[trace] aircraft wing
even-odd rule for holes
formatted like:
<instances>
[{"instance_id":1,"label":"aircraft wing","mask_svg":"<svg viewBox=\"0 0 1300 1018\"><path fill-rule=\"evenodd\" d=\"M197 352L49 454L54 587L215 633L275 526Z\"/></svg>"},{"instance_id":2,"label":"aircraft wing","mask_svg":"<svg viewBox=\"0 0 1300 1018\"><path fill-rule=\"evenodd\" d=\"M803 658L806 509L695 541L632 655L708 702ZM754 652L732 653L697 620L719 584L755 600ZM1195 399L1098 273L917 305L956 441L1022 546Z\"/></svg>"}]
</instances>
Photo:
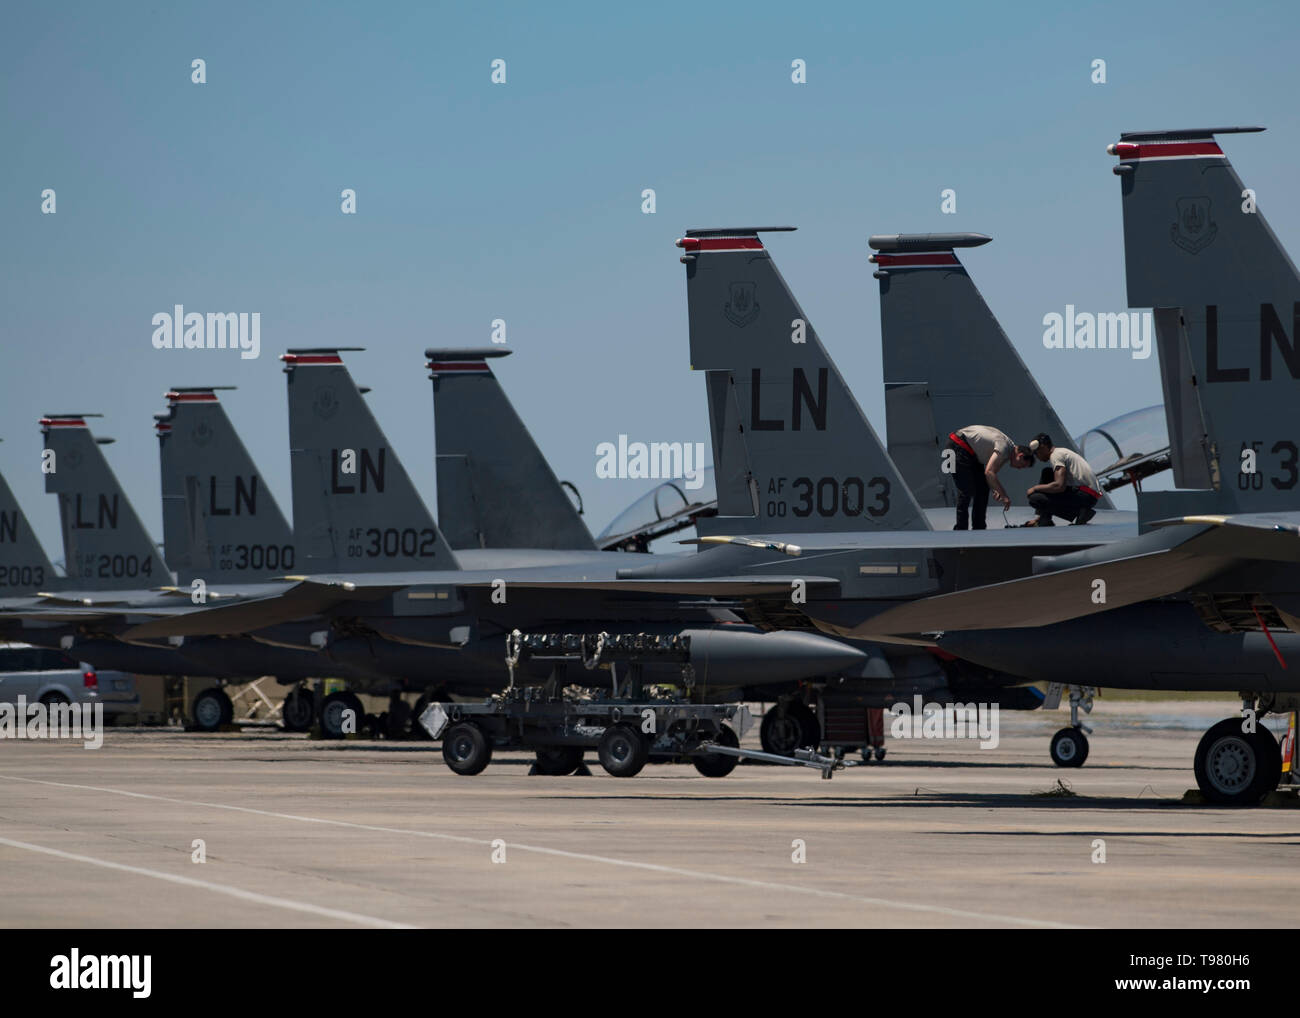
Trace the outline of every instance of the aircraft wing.
<instances>
[{"instance_id":1,"label":"aircraft wing","mask_svg":"<svg viewBox=\"0 0 1300 1018\"><path fill-rule=\"evenodd\" d=\"M131 641L175 636L217 635L247 632L316 615L344 601L384 596L378 589L370 588L360 595L346 583L305 581L266 596L253 597L233 603L208 606L185 606L183 610L155 610L148 621L133 626L122 637ZM389 591L403 588L390 584Z\"/></svg>"},{"instance_id":2,"label":"aircraft wing","mask_svg":"<svg viewBox=\"0 0 1300 1018\"><path fill-rule=\"evenodd\" d=\"M1300 537L1300 511L1294 512L1248 513L1225 515L1211 515L1189 516L1154 521L1150 524L1154 528L1163 528L1181 525L1203 525L1222 528L1229 533L1245 531L1287 532Z\"/></svg>"},{"instance_id":3,"label":"aircraft wing","mask_svg":"<svg viewBox=\"0 0 1300 1018\"><path fill-rule=\"evenodd\" d=\"M1082 551L1035 559L1033 576L898 604L861 620L837 619L827 626L841 635L865 638L959 630L1022 628L1052 624L1184 591L1245 560L1300 563L1300 514L1250 514L1241 516L1193 517L1164 521L1162 526L1136 539Z\"/></svg>"},{"instance_id":4,"label":"aircraft wing","mask_svg":"<svg viewBox=\"0 0 1300 1018\"><path fill-rule=\"evenodd\" d=\"M402 574L367 574L290 577L296 585L268 596L252 598L232 604L193 608L164 615L160 610L122 635L128 640L241 633L320 614L343 603L376 600L406 589L425 587L488 588L504 580L510 588L567 591L603 590L616 593L698 597L757 596L776 593L789 594L794 577L787 575L755 575L647 578L564 576L563 570L533 569L513 573L509 571L449 571ZM840 581L825 576L798 577L808 587L834 594Z\"/></svg>"},{"instance_id":5,"label":"aircraft wing","mask_svg":"<svg viewBox=\"0 0 1300 1018\"><path fill-rule=\"evenodd\" d=\"M796 577L789 575L740 575L731 576L672 578L611 578L587 580L508 580L509 587L532 589L579 590L599 590L620 593L635 593L708 597L760 596L766 594L788 594ZM797 577L809 588L816 588L832 596L840 581L828 576ZM487 587L492 581L475 580L458 584L463 587Z\"/></svg>"}]
</instances>

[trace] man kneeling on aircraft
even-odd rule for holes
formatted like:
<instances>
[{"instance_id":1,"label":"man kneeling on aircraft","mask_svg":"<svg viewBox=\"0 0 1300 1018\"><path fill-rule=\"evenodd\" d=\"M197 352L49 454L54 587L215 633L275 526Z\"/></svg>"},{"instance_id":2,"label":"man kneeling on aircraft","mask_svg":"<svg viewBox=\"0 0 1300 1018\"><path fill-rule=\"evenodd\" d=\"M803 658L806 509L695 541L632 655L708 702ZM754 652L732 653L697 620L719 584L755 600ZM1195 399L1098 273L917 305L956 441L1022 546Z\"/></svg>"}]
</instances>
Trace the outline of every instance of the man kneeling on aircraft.
<instances>
[{"instance_id":1,"label":"man kneeling on aircraft","mask_svg":"<svg viewBox=\"0 0 1300 1018\"><path fill-rule=\"evenodd\" d=\"M1017 446L1006 434L990 426L972 425L951 433L946 449L955 453L953 477L957 490L955 530L986 529L986 511L990 493L1007 510L1012 502L997 475L1002 466L1008 462L1017 469L1028 468L1033 462L1032 451L1027 446Z\"/></svg>"},{"instance_id":2,"label":"man kneeling on aircraft","mask_svg":"<svg viewBox=\"0 0 1300 1018\"><path fill-rule=\"evenodd\" d=\"M1038 461L1050 464L1043 472L1043 482L1028 489L1028 501L1038 516L1026 526L1054 526L1053 516L1058 516L1075 524L1085 524L1097 514L1095 508L1100 496L1097 480L1087 461L1079 454L1069 449L1053 447L1051 437L1042 432L1028 445Z\"/></svg>"}]
</instances>

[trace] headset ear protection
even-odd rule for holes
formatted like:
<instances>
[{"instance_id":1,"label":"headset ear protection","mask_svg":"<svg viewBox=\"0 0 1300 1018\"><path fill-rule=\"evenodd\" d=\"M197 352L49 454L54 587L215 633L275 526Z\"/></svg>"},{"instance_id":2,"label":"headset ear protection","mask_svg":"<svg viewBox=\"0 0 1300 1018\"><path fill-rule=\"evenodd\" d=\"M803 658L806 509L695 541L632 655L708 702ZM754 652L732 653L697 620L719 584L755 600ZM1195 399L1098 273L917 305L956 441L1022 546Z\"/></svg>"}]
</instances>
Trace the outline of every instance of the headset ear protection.
<instances>
[{"instance_id":1,"label":"headset ear protection","mask_svg":"<svg viewBox=\"0 0 1300 1018\"><path fill-rule=\"evenodd\" d=\"M1029 443L1028 447L1031 452L1036 452L1040 444L1038 440L1034 439Z\"/></svg>"}]
</instances>

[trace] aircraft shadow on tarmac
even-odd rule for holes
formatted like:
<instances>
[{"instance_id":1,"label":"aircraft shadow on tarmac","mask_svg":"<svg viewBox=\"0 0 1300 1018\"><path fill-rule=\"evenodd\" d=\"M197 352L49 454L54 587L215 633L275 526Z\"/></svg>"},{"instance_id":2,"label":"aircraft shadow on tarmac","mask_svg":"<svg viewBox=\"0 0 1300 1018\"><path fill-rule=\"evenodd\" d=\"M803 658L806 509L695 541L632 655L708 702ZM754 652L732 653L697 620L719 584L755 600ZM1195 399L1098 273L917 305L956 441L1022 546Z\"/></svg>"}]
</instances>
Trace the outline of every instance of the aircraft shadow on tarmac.
<instances>
[{"instance_id":1,"label":"aircraft shadow on tarmac","mask_svg":"<svg viewBox=\"0 0 1300 1018\"><path fill-rule=\"evenodd\" d=\"M1141 794L1129 797L1094 797L1078 794L1067 796L1052 795L1045 789L1016 794L999 792L985 794L945 793L934 790L919 790L916 794L869 798L793 799L769 795L731 796L704 796L651 793L643 795L555 795L543 797L559 800L653 802L673 802L764 803L768 805L801 809L882 809L915 808L952 809L1043 809L1085 811L1111 810L1131 813L1137 811L1169 812L1176 807L1217 812L1236 808L1182 803L1180 796L1160 796L1148 788ZM1211 831L1198 836L1217 837L1288 837L1294 832L1254 833ZM995 836L1015 833L1034 834L1039 832L972 832L967 833ZM1125 837L1144 835L1133 832L1120 832ZM1167 832L1150 832L1149 836L1165 836Z\"/></svg>"},{"instance_id":2,"label":"aircraft shadow on tarmac","mask_svg":"<svg viewBox=\"0 0 1300 1018\"><path fill-rule=\"evenodd\" d=\"M899 777L905 768L961 769L1006 769L1036 771L1054 773L1059 769L1047 763L1025 762L991 762L924 760L900 760L889 763L866 765L852 769L864 773L887 774L892 773ZM1100 764L1089 767L1090 771L1114 772L1128 770L1160 771L1165 770L1176 771L1187 770L1185 766L1177 764ZM642 773L643 777L674 777L678 775L668 770L689 767L688 763L660 763L652 761ZM535 760L530 756L516 758L494 757L491 764L492 769L502 767L531 767ZM746 761L741 764L740 775L751 767L769 771L780 765ZM682 771L680 776L695 779L695 771ZM593 758L585 761L590 768L598 766ZM398 744L386 748L390 751L398 751ZM327 748L334 750L345 748L335 745ZM365 747L379 749L381 744ZM413 745L411 749L420 750L420 745ZM429 752L426 743L423 751Z\"/></svg>"},{"instance_id":3,"label":"aircraft shadow on tarmac","mask_svg":"<svg viewBox=\"0 0 1300 1018\"><path fill-rule=\"evenodd\" d=\"M1153 838L1213 838L1239 840L1248 839L1274 841L1278 839L1295 837L1296 832L1246 832L1211 830L1207 831L1149 831L1109 830L1094 828L1089 830L1049 831L1032 830L1026 831L938 831L918 832L942 835L970 835L982 837L997 837L1014 836L1084 838L1107 837L1116 839ZM1279 845L1294 845L1295 841L1278 841Z\"/></svg>"},{"instance_id":4,"label":"aircraft shadow on tarmac","mask_svg":"<svg viewBox=\"0 0 1300 1018\"><path fill-rule=\"evenodd\" d=\"M909 807L987 809L992 808L1015 809L1095 811L1107 810L1168 812L1175 808L1221 811L1224 807L1201 804L1183 804L1180 793L1161 795L1148 788L1136 795L1095 797L1082 794L1057 795L1048 789L1036 789L1021 793L947 793L934 790L920 790L914 795L894 796L861 800L805 800L786 804L798 807L839 807L892 808Z\"/></svg>"}]
</instances>

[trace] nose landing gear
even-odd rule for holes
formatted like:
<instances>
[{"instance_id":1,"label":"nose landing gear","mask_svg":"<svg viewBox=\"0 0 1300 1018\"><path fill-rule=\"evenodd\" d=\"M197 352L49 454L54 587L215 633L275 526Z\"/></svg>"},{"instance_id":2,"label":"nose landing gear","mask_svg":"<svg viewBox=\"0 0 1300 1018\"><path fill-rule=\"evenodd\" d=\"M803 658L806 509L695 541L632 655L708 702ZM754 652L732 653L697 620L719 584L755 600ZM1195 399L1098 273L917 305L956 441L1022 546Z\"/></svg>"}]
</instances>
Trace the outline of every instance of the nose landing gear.
<instances>
[{"instance_id":1,"label":"nose landing gear","mask_svg":"<svg viewBox=\"0 0 1300 1018\"><path fill-rule=\"evenodd\" d=\"M1093 699L1097 692L1096 687L1051 683L1043 705L1044 709L1054 709L1059 704L1062 693L1068 690L1071 717L1069 726L1060 730L1054 735L1050 745L1050 755L1054 764L1061 767L1081 767L1087 759L1090 745L1086 736L1092 732L1092 728L1080 722L1079 713L1081 708L1086 713L1090 713L1093 706Z\"/></svg>"}]
</instances>

